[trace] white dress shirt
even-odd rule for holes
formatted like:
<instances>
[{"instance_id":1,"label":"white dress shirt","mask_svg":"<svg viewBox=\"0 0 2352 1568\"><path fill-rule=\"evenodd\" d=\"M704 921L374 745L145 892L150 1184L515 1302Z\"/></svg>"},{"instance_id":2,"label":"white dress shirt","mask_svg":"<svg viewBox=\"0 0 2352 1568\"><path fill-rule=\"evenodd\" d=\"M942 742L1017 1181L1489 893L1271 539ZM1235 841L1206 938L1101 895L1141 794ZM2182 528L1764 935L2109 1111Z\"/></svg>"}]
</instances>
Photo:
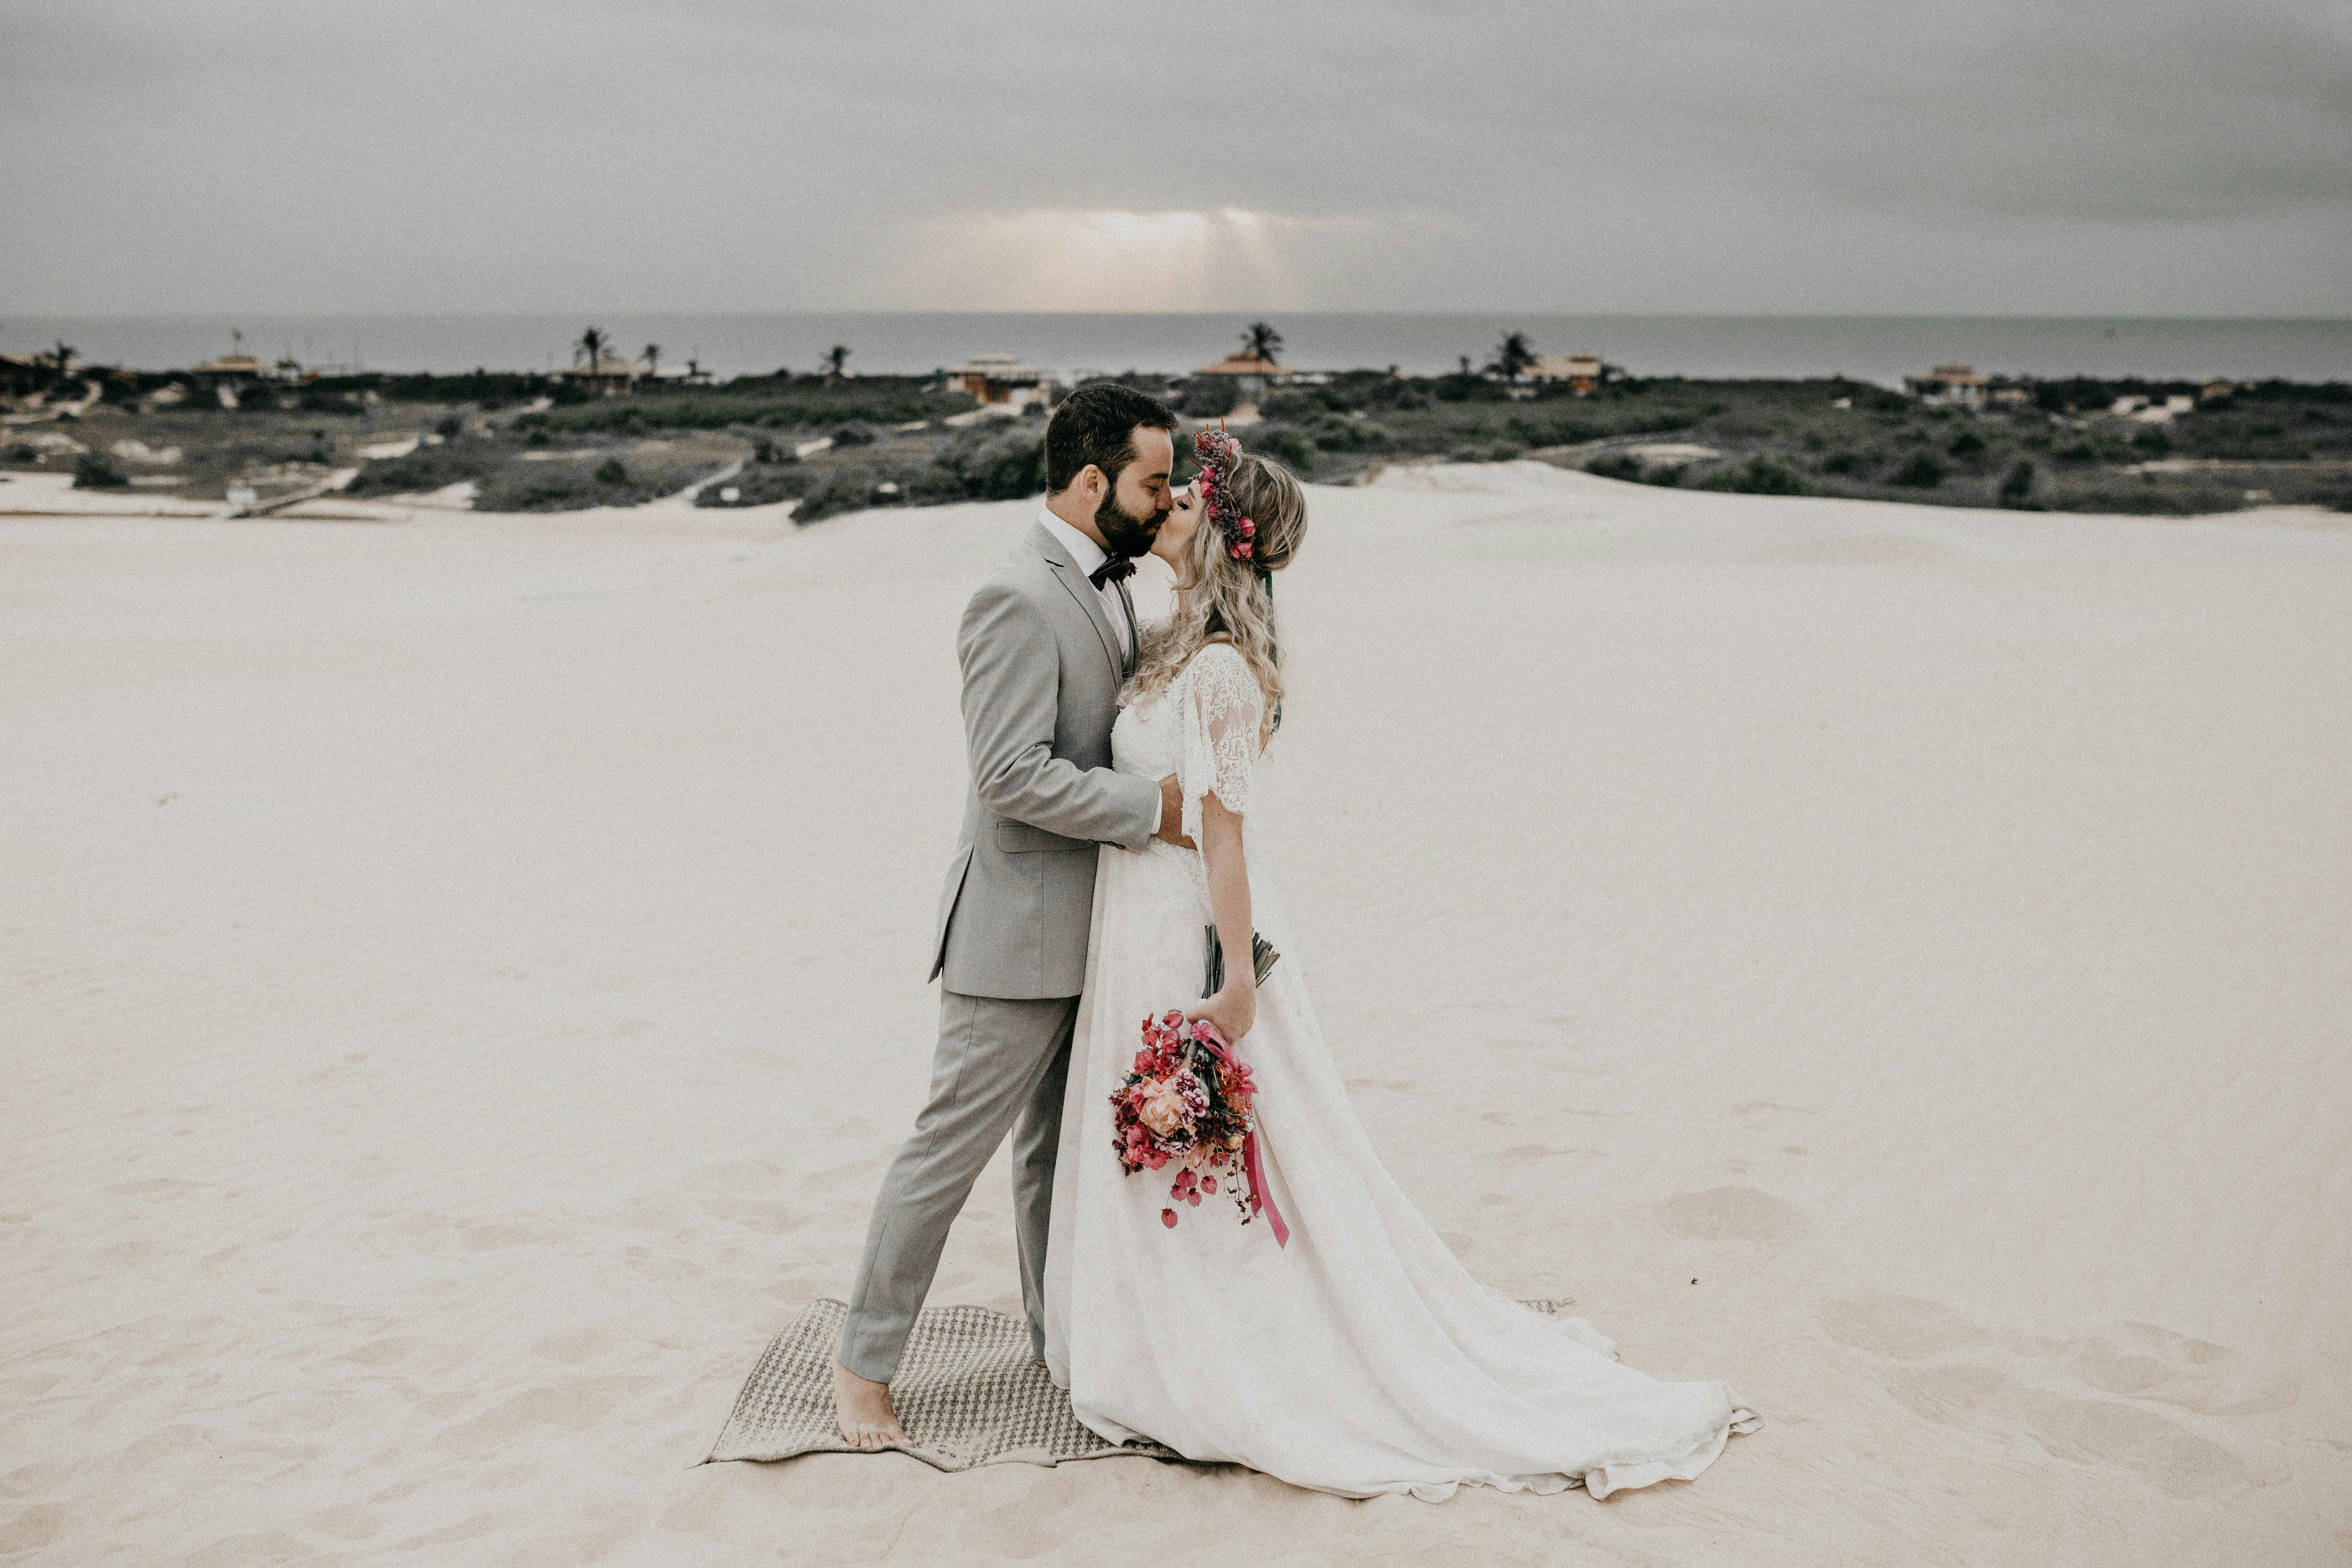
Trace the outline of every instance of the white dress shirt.
<instances>
[{"instance_id":1,"label":"white dress shirt","mask_svg":"<svg viewBox=\"0 0 2352 1568\"><path fill-rule=\"evenodd\" d=\"M1038 521L1065 546L1080 571L1089 575L1108 558L1107 552L1088 536L1042 507ZM1099 595L1125 657L1132 658L1135 650L1135 631L1127 605L1115 584L1107 582L1094 590ZM1164 800L1156 804L1153 831L1157 835L1164 811Z\"/></svg>"},{"instance_id":2,"label":"white dress shirt","mask_svg":"<svg viewBox=\"0 0 2352 1568\"><path fill-rule=\"evenodd\" d=\"M1090 576L1108 558L1108 552L1089 537L1046 509L1041 508L1039 521L1064 545L1081 572ZM1095 589L1103 602L1108 617L1119 642L1123 657L1133 657L1135 631L1117 584L1107 582Z\"/></svg>"}]
</instances>

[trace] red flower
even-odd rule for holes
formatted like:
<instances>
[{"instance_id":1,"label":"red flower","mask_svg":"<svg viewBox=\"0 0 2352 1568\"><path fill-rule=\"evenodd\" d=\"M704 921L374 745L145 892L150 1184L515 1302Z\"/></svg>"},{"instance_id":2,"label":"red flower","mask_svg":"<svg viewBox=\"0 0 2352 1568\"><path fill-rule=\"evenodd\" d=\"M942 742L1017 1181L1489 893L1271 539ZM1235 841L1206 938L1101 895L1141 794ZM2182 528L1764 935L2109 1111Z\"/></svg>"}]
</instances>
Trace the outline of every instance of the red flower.
<instances>
[{"instance_id":1,"label":"red flower","mask_svg":"<svg viewBox=\"0 0 2352 1568\"><path fill-rule=\"evenodd\" d=\"M1161 1212L1161 1218L1164 1226L1172 1228L1178 1223L1178 1217L1173 1208L1164 1208Z\"/></svg>"}]
</instances>

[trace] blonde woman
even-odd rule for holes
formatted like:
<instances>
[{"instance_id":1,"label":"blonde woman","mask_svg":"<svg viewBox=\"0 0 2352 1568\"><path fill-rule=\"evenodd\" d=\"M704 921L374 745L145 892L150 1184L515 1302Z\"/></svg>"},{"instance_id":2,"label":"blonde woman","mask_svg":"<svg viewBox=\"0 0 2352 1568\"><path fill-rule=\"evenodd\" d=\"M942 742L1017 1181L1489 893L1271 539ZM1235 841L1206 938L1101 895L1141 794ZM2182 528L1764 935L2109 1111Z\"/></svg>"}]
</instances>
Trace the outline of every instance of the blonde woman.
<instances>
[{"instance_id":1,"label":"blonde woman","mask_svg":"<svg viewBox=\"0 0 2352 1568\"><path fill-rule=\"evenodd\" d=\"M1549 1492L1581 1484L1591 1495L1697 1475L1754 1416L1721 1382L1662 1383L1615 1363L1612 1345L1583 1321L1539 1315L1469 1278L1385 1172L1357 1119L1312 1010L1296 947L1246 847L1257 771L1284 710L1272 579L1295 561L1307 535L1307 499L1293 476L1212 431L1195 439L1202 477L1177 500L1150 548L1177 578L1173 615L1144 635L1112 734L1113 767L1139 780L1177 776L1186 846L1156 838L1138 851L1105 846L1097 871L1087 972L1063 1108L1045 1270L1046 1363L1085 1425L1115 1442L1148 1436L1195 1460L1238 1462L1301 1486L1352 1497L1400 1492L1438 1501L1465 1482ZM1173 1007L1215 1025L1255 1079L1262 1213L1244 1225L1231 1167L1171 1196L1169 1171L1123 1173L1109 1105L1137 1055L1141 1020ZM1206 926L1227 956L1251 953L1257 934L1282 953L1260 985L1248 961L1226 962L1222 987L1201 998Z\"/></svg>"}]
</instances>

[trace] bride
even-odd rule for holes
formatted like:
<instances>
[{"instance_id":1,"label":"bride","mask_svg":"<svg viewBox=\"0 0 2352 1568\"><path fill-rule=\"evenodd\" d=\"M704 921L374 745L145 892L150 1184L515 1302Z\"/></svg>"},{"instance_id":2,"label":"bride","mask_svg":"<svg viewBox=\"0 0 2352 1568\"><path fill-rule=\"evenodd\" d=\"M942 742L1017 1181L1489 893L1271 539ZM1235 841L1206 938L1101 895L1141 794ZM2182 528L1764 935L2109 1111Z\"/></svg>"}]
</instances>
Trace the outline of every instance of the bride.
<instances>
[{"instance_id":1,"label":"bride","mask_svg":"<svg viewBox=\"0 0 2352 1568\"><path fill-rule=\"evenodd\" d=\"M1145 1436L1194 1460L1237 1462L1301 1486L1355 1498L1399 1491L1438 1501L1466 1482L1552 1493L1580 1482L1591 1496L1698 1475L1755 1416L1722 1382L1662 1382L1616 1363L1612 1345L1584 1321L1539 1315L1470 1278L1386 1173L1350 1106L1271 889L1244 850L1262 751L1282 717L1270 577L1295 558L1306 532L1305 496L1292 476L1213 431L1196 439L1203 477L1174 507L1151 547L1178 578L1173 616L1147 635L1112 735L1115 768L1146 779L1180 776L1188 849L1156 839L1141 851L1103 847L1095 887L1089 958L1064 1105L1046 1258L1046 1365L1085 1425L1116 1443ZM1266 1211L1244 1225L1229 1198L1200 1206L1214 1175L1171 1199L1168 1172L1123 1175L1109 1105L1139 1048L1140 1021L1173 1006L1215 1025L1254 1075ZM1260 985L1249 963L1226 963L1223 987L1201 1000L1205 925L1227 955L1252 952L1254 931L1283 954Z\"/></svg>"}]
</instances>

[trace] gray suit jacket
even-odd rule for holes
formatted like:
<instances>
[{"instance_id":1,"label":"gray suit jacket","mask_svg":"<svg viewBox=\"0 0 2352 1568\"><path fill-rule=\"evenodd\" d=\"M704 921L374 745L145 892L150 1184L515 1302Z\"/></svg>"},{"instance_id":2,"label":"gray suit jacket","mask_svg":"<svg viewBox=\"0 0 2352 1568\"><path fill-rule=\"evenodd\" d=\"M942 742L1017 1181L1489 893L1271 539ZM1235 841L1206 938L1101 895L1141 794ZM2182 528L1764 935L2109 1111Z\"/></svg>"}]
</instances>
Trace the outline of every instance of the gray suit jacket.
<instances>
[{"instance_id":1,"label":"gray suit jacket","mask_svg":"<svg viewBox=\"0 0 2352 1568\"><path fill-rule=\"evenodd\" d=\"M1160 798L1159 783L1111 772L1111 731L1128 662L1099 595L1052 533L1037 523L975 594L965 609L958 640L971 786L958 851L950 868L940 907L932 973L950 991L1000 999L1076 996L1083 990L1098 844L1141 849L1151 837Z\"/></svg>"}]
</instances>

